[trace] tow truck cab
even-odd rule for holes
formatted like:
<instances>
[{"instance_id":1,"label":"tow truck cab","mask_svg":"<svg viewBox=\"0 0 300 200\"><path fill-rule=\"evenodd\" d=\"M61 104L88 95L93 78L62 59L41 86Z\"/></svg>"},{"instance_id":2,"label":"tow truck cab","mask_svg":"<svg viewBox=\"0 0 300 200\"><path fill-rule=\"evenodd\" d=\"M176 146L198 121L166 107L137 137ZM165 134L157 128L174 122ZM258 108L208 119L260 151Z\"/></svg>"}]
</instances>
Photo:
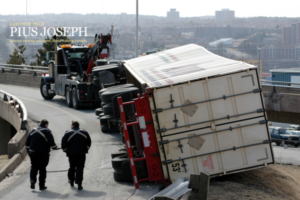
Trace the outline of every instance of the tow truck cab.
<instances>
[{"instance_id":1,"label":"tow truck cab","mask_svg":"<svg viewBox=\"0 0 300 200\"><path fill-rule=\"evenodd\" d=\"M61 48L58 48L56 62L50 60L49 69L49 74L42 76L41 81L41 93L44 98L50 100L56 95L65 96L68 106L76 109L81 105L99 102L99 99L97 93L100 89L100 86L94 85L91 78L83 79L83 75L87 69L89 61L84 59L84 57L88 52L91 49L92 45L89 45L85 47L81 46L62 45Z\"/></svg>"}]
</instances>

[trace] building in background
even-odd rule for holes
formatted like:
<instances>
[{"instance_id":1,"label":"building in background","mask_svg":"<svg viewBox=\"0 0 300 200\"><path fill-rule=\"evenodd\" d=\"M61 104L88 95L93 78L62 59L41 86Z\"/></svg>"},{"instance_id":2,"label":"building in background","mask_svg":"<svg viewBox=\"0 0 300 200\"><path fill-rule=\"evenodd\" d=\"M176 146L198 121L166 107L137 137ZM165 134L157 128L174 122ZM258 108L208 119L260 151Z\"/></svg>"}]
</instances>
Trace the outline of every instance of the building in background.
<instances>
[{"instance_id":1,"label":"building in background","mask_svg":"<svg viewBox=\"0 0 300 200\"><path fill-rule=\"evenodd\" d=\"M223 9L220 11L216 11L215 13L215 17L216 21L224 21L231 20L235 19L235 11L232 11L228 9Z\"/></svg>"},{"instance_id":2,"label":"building in background","mask_svg":"<svg viewBox=\"0 0 300 200\"><path fill-rule=\"evenodd\" d=\"M300 44L300 23L295 23L288 27L283 27L282 30L282 44Z\"/></svg>"},{"instance_id":3,"label":"building in background","mask_svg":"<svg viewBox=\"0 0 300 200\"><path fill-rule=\"evenodd\" d=\"M290 27L283 27L282 30L282 43L285 44L291 44L292 42L292 28Z\"/></svg>"},{"instance_id":4,"label":"building in background","mask_svg":"<svg viewBox=\"0 0 300 200\"><path fill-rule=\"evenodd\" d=\"M179 21L180 17L180 15L179 11L176 11L176 9L170 9L169 13L168 11L167 13L167 17L168 21L175 21L173 22L178 21Z\"/></svg>"},{"instance_id":5,"label":"building in background","mask_svg":"<svg viewBox=\"0 0 300 200\"><path fill-rule=\"evenodd\" d=\"M292 24L291 31L292 43L295 44L300 44L300 23L294 23L296 24Z\"/></svg>"},{"instance_id":6,"label":"building in background","mask_svg":"<svg viewBox=\"0 0 300 200\"><path fill-rule=\"evenodd\" d=\"M300 44L296 45L292 44L270 44L263 46L261 49L261 59L274 59L287 60L300 59Z\"/></svg>"}]
</instances>

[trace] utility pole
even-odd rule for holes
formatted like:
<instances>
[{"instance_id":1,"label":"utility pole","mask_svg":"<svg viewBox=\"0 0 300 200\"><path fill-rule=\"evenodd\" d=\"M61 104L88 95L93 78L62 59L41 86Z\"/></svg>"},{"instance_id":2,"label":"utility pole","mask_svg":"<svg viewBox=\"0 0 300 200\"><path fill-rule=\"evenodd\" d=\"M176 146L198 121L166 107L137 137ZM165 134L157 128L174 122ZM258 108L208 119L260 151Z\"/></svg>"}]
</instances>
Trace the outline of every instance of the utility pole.
<instances>
[{"instance_id":1,"label":"utility pole","mask_svg":"<svg viewBox=\"0 0 300 200\"><path fill-rule=\"evenodd\" d=\"M138 0L136 0L136 38L135 47L136 53L136 57L138 57L138 29L139 31L138 24Z\"/></svg>"},{"instance_id":2,"label":"utility pole","mask_svg":"<svg viewBox=\"0 0 300 200\"><path fill-rule=\"evenodd\" d=\"M261 60L260 55L261 57L260 53L261 55L261 50L262 49L258 48L259 57L259 61L260 73L260 79L262 79L262 69Z\"/></svg>"},{"instance_id":3,"label":"utility pole","mask_svg":"<svg viewBox=\"0 0 300 200\"><path fill-rule=\"evenodd\" d=\"M27 0L26 1L26 17L28 15L27 12Z\"/></svg>"}]
</instances>

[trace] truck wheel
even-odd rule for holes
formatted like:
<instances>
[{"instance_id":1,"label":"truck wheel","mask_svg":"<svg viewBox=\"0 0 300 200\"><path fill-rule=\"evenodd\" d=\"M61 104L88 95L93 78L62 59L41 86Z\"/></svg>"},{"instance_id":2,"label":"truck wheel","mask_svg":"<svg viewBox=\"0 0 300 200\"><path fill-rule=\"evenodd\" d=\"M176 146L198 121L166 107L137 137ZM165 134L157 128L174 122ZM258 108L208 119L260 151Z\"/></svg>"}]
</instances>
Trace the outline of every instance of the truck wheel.
<instances>
[{"instance_id":1,"label":"truck wheel","mask_svg":"<svg viewBox=\"0 0 300 200\"><path fill-rule=\"evenodd\" d=\"M113 176L114 176L114 180L117 182L126 182L126 180L122 171L114 171Z\"/></svg>"},{"instance_id":2,"label":"truck wheel","mask_svg":"<svg viewBox=\"0 0 300 200\"><path fill-rule=\"evenodd\" d=\"M98 93L100 99L101 98L101 94L107 91L114 90L119 90L123 88L135 87L134 86L134 84L121 84L123 85L118 85L105 88L101 89Z\"/></svg>"},{"instance_id":3,"label":"truck wheel","mask_svg":"<svg viewBox=\"0 0 300 200\"><path fill-rule=\"evenodd\" d=\"M294 147L298 147L300 145L298 144L294 144Z\"/></svg>"},{"instance_id":4,"label":"truck wheel","mask_svg":"<svg viewBox=\"0 0 300 200\"><path fill-rule=\"evenodd\" d=\"M101 125L107 125L108 124L108 120L111 119L115 118L113 117L115 116L104 115L104 116L100 118L100 121Z\"/></svg>"},{"instance_id":5,"label":"truck wheel","mask_svg":"<svg viewBox=\"0 0 300 200\"><path fill-rule=\"evenodd\" d=\"M132 172L131 169L130 164L128 159L127 161L123 162L122 165L122 169L124 176L124 177L127 183L128 182L133 182ZM137 168L136 169L137 171ZM138 174L137 175L138 177Z\"/></svg>"},{"instance_id":6,"label":"truck wheel","mask_svg":"<svg viewBox=\"0 0 300 200\"><path fill-rule=\"evenodd\" d=\"M107 103L101 102L101 107L103 108L106 104L107 106Z\"/></svg>"},{"instance_id":7,"label":"truck wheel","mask_svg":"<svg viewBox=\"0 0 300 200\"><path fill-rule=\"evenodd\" d=\"M69 86L67 86L66 89L66 100L68 107L72 107L72 93L69 88Z\"/></svg>"},{"instance_id":8,"label":"truck wheel","mask_svg":"<svg viewBox=\"0 0 300 200\"><path fill-rule=\"evenodd\" d=\"M276 142L276 145L279 146L280 146L281 143L280 142Z\"/></svg>"},{"instance_id":9,"label":"truck wheel","mask_svg":"<svg viewBox=\"0 0 300 200\"><path fill-rule=\"evenodd\" d=\"M111 153L111 157L112 159L119 156L123 156L127 154L127 151L125 149L121 149L113 153Z\"/></svg>"},{"instance_id":10,"label":"truck wheel","mask_svg":"<svg viewBox=\"0 0 300 200\"><path fill-rule=\"evenodd\" d=\"M73 87L72 92L72 100L73 108L75 109L79 109L80 108L79 103L79 101L77 97L77 91L75 87Z\"/></svg>"},{"instance_id":11,"label":"truck wheel","mask_svg":"<svg viewBox=\"0 0 300 200\"><path fill-rule=\"evenodd\" d=\"M114 74L117 74L121 72L119 71L121 71L119 66L117 65L119 64L111 64L113 65L109 65L98 67L94 67L92 71L92 75L94 76L98 76L98 74L100 71L104 71L105 70L110 72Z\"/></svg>"},{"instance_id":12,"label":"truck wheel","mask_svg":"<svg viewBox=\"0 0 300 200\"><path fill-rule=\"evenodd\" d=\"M40 92L42 96L45 100L51 100L53 99L55 95L53 94L49 94L49 92L47 96L47 86L44 81L42 83L41 81L40 88Z\"/></svg>"},{"instance_id":13,"label":"truck wheel","mask_svg":"<svg viewBox=\"0 0 300 200\"><path fill-rule=\"evenodd\" d=\"M113 116L114 112L113 114L113 108L112 104L108 104L104 106L103 107L103 112L105 115L109 115Z\"/></svg>"},{"instance_id":14,"label":"truck wheel","mask_svg":"<svg viewBox=\"0 0 300 200\"><path fill-rule=\"evenodd\" d=\"M139 89L135 87L131 87L129 88L122 88L122 90L114 91L107 91L101 94L102 100L103 102L108 103L112 103L112 98L117 95L119 94L126 93L127 93L127 92L132 94L132 99L137 97L138 92L139 94Z\"/></svg>"},{"instance_id":15,"label":"truck wheel","mask_svg":"<svg viewBox=\"0 0 300 200\"><path fill-rule=\"evenodd\" d=\"M97 86L101 85L100 84L99 79L98 77L94 77L93 80L93 84Z\"/></svg>"},{"instance_id":16,"label":"truck wheel","mask_svg":"<svg viewBox=\"0 0 300 200\"><path fill-rule=\"evenodd\" d=\"M101 126L101 132L104 133L110 133L108 132L109 130L109 126L106 124L102 125Z\"/></svg>"},{"instance_id":17,"label":"truck wheel","mask_svg":"<svg viewBox=\"0 0 300 200\"><path fill-rule=\"evenodd\" d=\"M129 161L129 159L127 155L123 155L113 158L111 162L112 162L112 167L116 170L121 170L122 168L122 166L123 162L128 161Z\"/></svg>"},{"instance_id":18,"label":"truck wheel","mask_svg":"<svg viewBox=\"0 0 300 200\"><path fill-rule=\"evenodd\" d=\"M99 108L95 109L95 115L98 116L102 113L103 113L103 112L102 108Z\"/></svg>"},{"instance_id":19,"label":"truck wheel","mask_svg":"<svg viewBox=\"0 0 300 200\"><path fill-rule=\"evenodd\" d=\"M106 124L102 125L101 126L101 132L104 133L119 133L120 131L118 126L112 126L109 128L110 127Z\"/></svg>"}]
</instances>

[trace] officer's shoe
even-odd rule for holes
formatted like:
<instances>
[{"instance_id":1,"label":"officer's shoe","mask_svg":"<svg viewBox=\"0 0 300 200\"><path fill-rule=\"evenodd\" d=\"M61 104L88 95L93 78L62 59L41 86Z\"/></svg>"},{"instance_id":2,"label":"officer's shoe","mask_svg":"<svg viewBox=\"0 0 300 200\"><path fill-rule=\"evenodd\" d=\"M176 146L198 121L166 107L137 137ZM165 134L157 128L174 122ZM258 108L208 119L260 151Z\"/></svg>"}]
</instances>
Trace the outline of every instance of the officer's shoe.
<instances>
[{"instance_id":1,"label":"officer's shoe","mask_svg":"<svg viewBox=\"0 0 300 200\"><path fill-rule=\"evenodd\" d=\"M83 190L83 188L81 184L78 184L78 190Z\"/></svg>"},{"instance_id":2,"label":"officer's shoe","mask_svg":"<svg viewBox=\"0 0 300 200\"><path fill-rule=\"evenodd\" d=\"M33 189L35 189L35 182L31 182L30 188Z\"/></svg>"},{"instance_id":3,"label":"officer's shoe","mask_svg":"<svg viewBox=\"0 0 300 200\"><path fill-rule=\"evenodd\" d=\"M46 184L40 184L39 187L40 185L40 190L46 190L48 188L44 185Z\"/></svg>"},{"instance_id":4,"label":"officer's shoe","mask_svg":"<svg viewBox=\"0 0 300 200\"><path fill-rule=\"evenodd\" d=\"M45 186L40 186L40 190L46 190L48 188Z\"/></svg>"},{"instance_id":5,"label":"officer's shoe","mask_svg":"<svg viewBox=\"0 0 300 200\"><path fill-rule=\"evenodd\" d=\"M74 187L74 181L69 180L69 183L71 187Z\"/></svg>"}]
</instances>

